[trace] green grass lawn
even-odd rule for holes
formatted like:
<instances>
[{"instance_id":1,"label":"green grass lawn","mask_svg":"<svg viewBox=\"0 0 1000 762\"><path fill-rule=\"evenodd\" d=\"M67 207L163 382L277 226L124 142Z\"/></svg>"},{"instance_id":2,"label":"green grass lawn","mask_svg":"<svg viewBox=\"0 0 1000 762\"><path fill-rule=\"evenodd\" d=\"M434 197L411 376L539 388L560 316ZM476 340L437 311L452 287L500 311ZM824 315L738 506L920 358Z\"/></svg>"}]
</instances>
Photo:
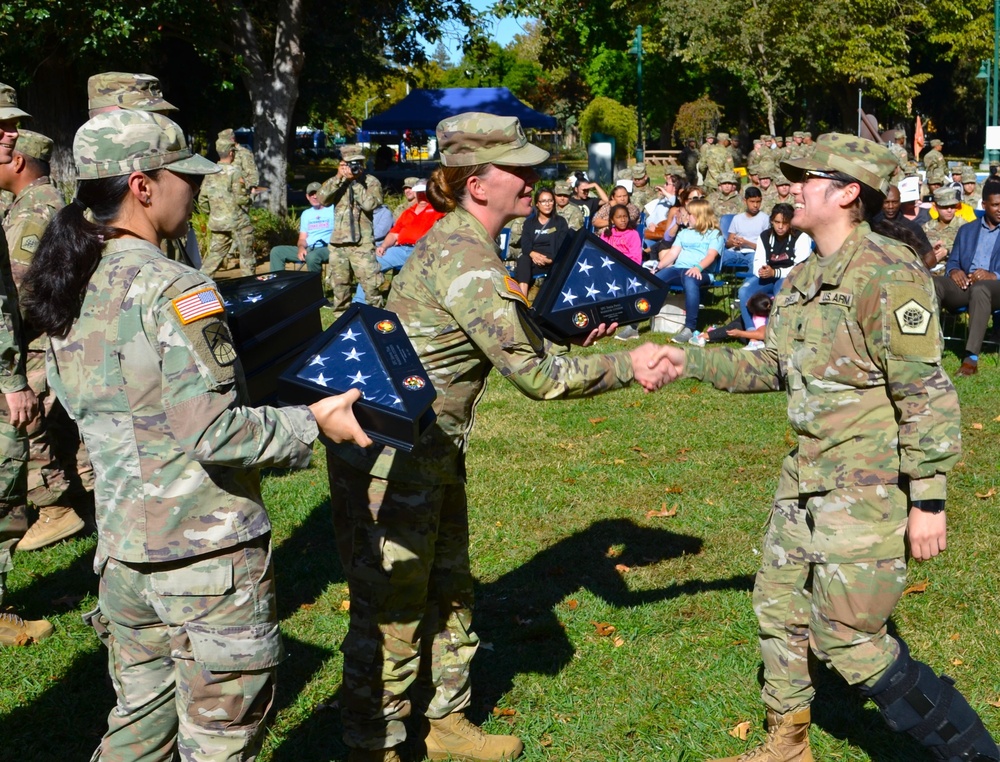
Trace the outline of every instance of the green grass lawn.
<instances>
[{"instance_id":1,"label":"green grass lawn","mask_svg":"<svg viewBox=\"0 0 1000 762\"><path fill-rule=\"evenodd\" d=\"M749 598L779 461L791 445L782 394L734 397L686 380L649 396L637 388L578 402L531 403L495 374L480 408L469 457L473 568L478 580L476 628L484 643L475 661L471 718L495 732L514 732L526 742L525 760L695 760L738 753L763 736L755 623ZM942 558L910 567L911 582L928 581L926 592L905 596L893 620L917 657L952 675L997 736L1000 729L1000 648L996 538L1000 536L999 495L982 498L997 484L1000 369L992 356L982 361L980 375L956 380L963 406L964 457L951 482L949 548ZM0 759L86 760L103 730L113 699L99 642L79 617L95 605L97 580L91 570L94 539L80 539L16 557L11 599L25 615L52 617L58 632L36 647L0 650ZM334 549L322 452L307 471L267 474L264 493L274 522L280 613L289 658L282 664L276 713L262 760L343 760L337 699L341 661L338 648L347 628L347 587ZM879 716L836 676L819 667L812 742L816 759L896 762L926 758L911 742L886 731ZM727 732L744 719L753 723L749 742L740 742ZM646 517L652 511L677 508L673 517ZM949 351L945 367L954 372L959 361ZM620 350L622 343L606 339L601 349Z\"/></svg>"}]
</instances>

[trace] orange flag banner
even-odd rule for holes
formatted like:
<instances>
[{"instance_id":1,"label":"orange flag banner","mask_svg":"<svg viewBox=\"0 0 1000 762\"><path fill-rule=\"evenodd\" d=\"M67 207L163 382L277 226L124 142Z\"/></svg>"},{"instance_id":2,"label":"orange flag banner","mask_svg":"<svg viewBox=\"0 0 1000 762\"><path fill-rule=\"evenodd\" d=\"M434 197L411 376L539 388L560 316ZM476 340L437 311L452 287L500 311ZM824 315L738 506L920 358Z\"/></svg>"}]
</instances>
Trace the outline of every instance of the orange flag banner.
<instances>
[{"instance_id":1,"label":"orange flag banner","mask_svg":"<svg viewBox=\"0 0 1000 762\"><path fill-rule=\"evenodd\" d=\"M919 156L925 145L925 140L921 118L918 114L916 121L913 146L915 161L919 161Z\"/></svg>"}]
</instances>

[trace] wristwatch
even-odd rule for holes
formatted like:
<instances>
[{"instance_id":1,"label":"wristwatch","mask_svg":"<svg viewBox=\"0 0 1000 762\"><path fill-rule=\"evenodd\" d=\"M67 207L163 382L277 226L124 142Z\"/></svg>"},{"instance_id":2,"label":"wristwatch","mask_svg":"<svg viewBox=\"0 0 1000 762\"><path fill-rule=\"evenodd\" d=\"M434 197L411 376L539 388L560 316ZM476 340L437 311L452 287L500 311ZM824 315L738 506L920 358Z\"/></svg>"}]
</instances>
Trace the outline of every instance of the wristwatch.
<instances>
[{"instance_id":1,"label":"wristwatch","mask_svg":"<svg viewBox=\"0 0 1000 762\"><path fill-rule=\"evenodd\" d=\"M912 501L912 506L926 513L937 514L945 512L945 499L932 499L930 500L918 500Z\"/></svg>"}]
</instances>

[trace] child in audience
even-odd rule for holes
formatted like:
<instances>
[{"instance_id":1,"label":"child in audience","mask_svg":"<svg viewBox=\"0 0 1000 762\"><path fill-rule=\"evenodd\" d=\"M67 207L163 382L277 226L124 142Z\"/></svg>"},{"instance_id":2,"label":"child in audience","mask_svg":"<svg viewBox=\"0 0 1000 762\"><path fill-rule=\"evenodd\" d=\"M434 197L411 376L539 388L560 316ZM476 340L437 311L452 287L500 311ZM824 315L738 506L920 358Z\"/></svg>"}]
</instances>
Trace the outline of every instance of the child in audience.
<instances>
[{"instance_id":1,"label":"child in audience","mask_svg":"<svg viewBox=\"0 0 1000 762\"><path fill-rule=\"evenodd\" d=\"M611 224L601 232L602 238L612 246L637 264L641 264L642 258L642 243L637 230L630 228L630 220L628 208L624 205L619 205L612 206L610 213Z\"/></svg>"},{"instance_id":2,"label":"child in audience","mask_svg":"<svg viewBox=\"0 0 1000 762\"><path fill-rule=\"evenodd\" d=\"M730 341L736 339L748 341L746 349L758 349L764 347L764 339L767 320L773 303L772 295L759 291L748 300L747 308L752 320L752 329L744 330L742 317L721 328L711 326L703 332L696 333L690 340L690 344L704 347L706 343L715 342Z\"/></svg>"}]
</instances>

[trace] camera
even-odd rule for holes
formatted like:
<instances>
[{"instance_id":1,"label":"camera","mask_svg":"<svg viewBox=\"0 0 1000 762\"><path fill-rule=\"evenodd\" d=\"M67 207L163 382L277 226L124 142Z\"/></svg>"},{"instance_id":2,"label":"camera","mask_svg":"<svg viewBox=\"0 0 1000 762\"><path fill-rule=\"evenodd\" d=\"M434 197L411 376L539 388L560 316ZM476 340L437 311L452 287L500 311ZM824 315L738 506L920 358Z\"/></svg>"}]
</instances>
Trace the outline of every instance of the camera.
<instances>
[{"instance_id":1,"label":"camera","mask_svg":"<svg viewBox=\"0 0 1000 762\"><path fill-rule=\"evenodd\" d=\"M354 175L358 175L364 171L366 166L364 161L359 159L348 161L348 165L351 171Z\"/></svg>"}]
</instances>

